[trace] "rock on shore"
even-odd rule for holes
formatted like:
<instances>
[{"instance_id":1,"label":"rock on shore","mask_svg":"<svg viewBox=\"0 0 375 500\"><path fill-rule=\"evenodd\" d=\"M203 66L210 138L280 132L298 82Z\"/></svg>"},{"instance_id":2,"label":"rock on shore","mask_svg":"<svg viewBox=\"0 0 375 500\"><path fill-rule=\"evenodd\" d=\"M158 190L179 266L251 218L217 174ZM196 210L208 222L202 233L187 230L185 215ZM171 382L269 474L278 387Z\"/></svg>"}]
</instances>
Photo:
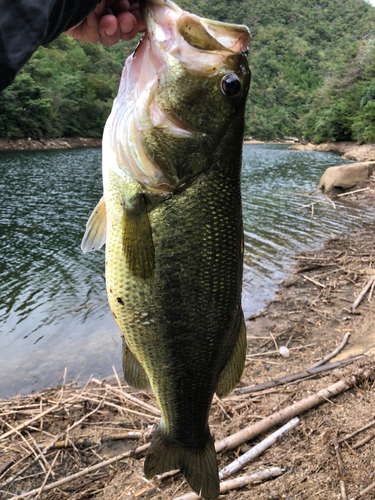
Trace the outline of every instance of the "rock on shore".
<instances>
[{"instance_id":1,"label":"rock on shore","mask_svg":"<svg viewBox=\"0 0 375 500\"><path fill-rule=\"evenodd\" d=\"M335 152L343 155L343 158L360 162L364 162L375 161L375 144L368 144L360 145L354 142L330 142L316 145L311 143L293 145L287 149L293 150L308 151Z\"/></svg>"}]
</instances>

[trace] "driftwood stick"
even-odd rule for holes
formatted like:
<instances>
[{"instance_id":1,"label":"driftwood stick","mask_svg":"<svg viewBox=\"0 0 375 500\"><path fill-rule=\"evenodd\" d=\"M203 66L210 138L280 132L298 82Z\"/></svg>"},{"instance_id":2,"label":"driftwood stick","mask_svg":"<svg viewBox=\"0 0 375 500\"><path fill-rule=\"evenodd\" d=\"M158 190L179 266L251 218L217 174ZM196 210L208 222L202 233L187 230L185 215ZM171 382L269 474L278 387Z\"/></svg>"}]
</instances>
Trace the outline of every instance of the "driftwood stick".
<instances>
[{"instance_id":1,"label":"driftwood stick","mask_svg":"<svg viewBox=\"0 0 375 500\"><path fill-rule=\"evenodd\" d=\"M369 441L373 439L375 437L375 433L373 433L368 436L360 441L359 441L352 446L352 449L357 449L365 444Z\"/></svg>"},{"instance_id":2,"label":"driftwood stick","mask_svg":"<svg viewBox=\"0 0 375 500\"><path fill-rule=\"evenodd\" d=\"M161 414L160 410L159 410L153 406L148 404L129 394L106 383L104 383L94 378L92 380L93 383L106 387L109 390L117 394L121 397L126 399L132 402L137 406L141 407L148 410L149 411L155 415L160 416Z\"/></svg>"},{"instance_id":3,"label":"driftwood stick","mask_svg":"<svg viewBox=\"0 0 375 500\"><path fill-rule=\"evenodd\" d=\"M241 456L233 462L219 472L219 479L224 479L232 475L257 457L277 441L277 439L297 426L300 422L299 418L295 418L289 422L281 428L276 431L260 443Z\"/></svg>"},{"instance_id":4,"label":"driftwood stick","mask_svg":"<svg viewBox=\"0 0 375 500\"><path fill-rule=\"evenodd\" d=\"M31 419L28 420L16 427L0 436L0 441L5 439L18 431L19 431L25 428L31 424L39 420L48 414L59 409L64 405L72 401L73 400L78 398L78 394L62 402L57 404L41 413Z\"/></svg>"},{"instance_id":5,"label":"driftwood stick","mask_svg":"<svg viewBox=\"0 0 375 500\"><path fill-rule=\"evenodd\" d=\"M352 306L353 313L358 306L369 289L372 285L375 279L375 277L372 277L365 285L363 289L355 301Z\"/></svg>"},{"instance_id":6,"label":"driftwood stick","mask_svg":"<svg viewBox=\"0 0 375 500\"><path fill-rule=\"evenodd\" d=\"M315 394L281 410L271 415L260 421L253 424L238 432L215 443L216 452L223 452L235 448L252 439L260 434L285 421L293 418L305 412L350 389L356 381L355 376L351 382L340 381L326 388L321 390Z\"/></svg>"},{"instance_id":7,"label":"driftwood stick","mask_svg":"<svg viewBox=\"0 0 375 500\"><path fill-rule=\"evenodd\" d=\"M284 471L280 468L275 468L268 469L249 475L240 477L227 481L220 483L220 493L222 494L235 489L240 489L248 485L256 482L260 482L265 480L277 477L283 474ZM174 500L195 500L201 497L193 493L189 493L182 496L174 498Z\"/></svg>"},{"instance_id":8,"label":"driftwood stick","mask_svg":"<svg viewBox=\"0 0 375 500\"><path fill-rule=\"evenodd\" d=\"M318 374L323 372L332 370L336 368L341 367L354 362L366 356L364 355L359 355L348 359L332 363L324 366L313 368L314 367L309 368L302 372L278 379L247 387L239 389L240 394L244 394L256 392L269 388L277 387L298 380L302 380L307 377Z\"/></svg>"},{"instance_id":9,"label":"driftwood stick","mask_svg":"<svg viewBox=\"0 0 375 500\"><path fill-rule=\"evenodd\" d=\"M375 425L375 420L368 424L352 433L347 435L342 438L338 440L338 443L341 443L353 437L359 433L365 430L366 430L374 425Z\"/></svg>"},{"instance_id":10,"label":"driftwood stick","mask_svg":"<svg viewBox=\"0 0 375 500\"><path fill-rule=\"evenodd\" d=\"M86 475L123 459L142 452L146 450L150 447L150 443L149 443L142 446L112 458L108 460L87 468L72 475L66 477L58 481L49 484L44 486L42 492L48 491ZM18 500L32 496L38 494L41 488L37 488L21 495L12 497L10 500Z\"/></svg>"},{"instance_id":11,"label":"driftwood stick","mask_svg":"<svg viewBox=\"0 0 375 500\"><path fill-rule=\"evenodd\" d=\"M321 360L316 363L309 368L314 368L320 366L324 364L331 359L337 355L345 346L349 338L350 334L351 333L346 333L340 345L331 353Z\"/></svg>"},{"instance_id":12,"label":"driftwood stick","mask_svg":"<svg viewBox=\"0 0 375 500\"><path fill-rule=\"evenodd\" d=\"M368 300L369 303L371 300L375 285L375 280L373 280L373 281L369 295Z\"/></svg>"}]
</instances>

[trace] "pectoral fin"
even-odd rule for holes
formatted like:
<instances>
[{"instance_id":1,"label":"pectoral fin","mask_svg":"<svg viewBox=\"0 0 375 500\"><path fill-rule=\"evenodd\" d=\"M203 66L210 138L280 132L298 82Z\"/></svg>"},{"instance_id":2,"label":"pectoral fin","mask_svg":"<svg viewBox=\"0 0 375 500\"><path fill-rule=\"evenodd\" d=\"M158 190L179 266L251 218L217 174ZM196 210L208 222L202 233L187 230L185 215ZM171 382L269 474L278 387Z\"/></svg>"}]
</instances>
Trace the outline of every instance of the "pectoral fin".
<instances>
[{"instance_id":1,"label":"pectoral fin","mask_svg":"<svg viewBox=\"0 0 375 500\"><path fill-rule=\"evenodd\" d=\"M246 326L242 312L238 338L230 358L220 374L216 390L216 394L220 398L227 396L236 386L240 380L244 367L246 356L247 339L246 338Z\"/></svg>"},{"instance_id":2,"label":"pectoral fin","mask_svg":"<svg viewBox=\"0 0 375 500\"><path fill-rule=\"evenodd\" d=\"M153 273L155 264L155 256L151 228L147 211L145 198L142 194L138 194L131 200L126 202L124 209L123 222L123 249L126 261L133 275L145 279L151 277Z\"/></svg>"},{"instance_id":3,"label":"pectoral fin","mask_svg":"<svg viewBox=\"0 0 375 500\"><path fill-rule=\"evenodd\" d=\"M128 385L136 389L143 390L147 390L151 388L150 383L147 375L136 358L131 351L128 346L124 338L123 339L123 354L122 354L124 378Z\"/></svg>"},{"instance_id":4,"label":"pectoral fin","mask_svg":"<svg viewBox=\"0 0 375 500\"><path fill-rule=\"evenodd\" d=\"M81 244L81 248L84 253L100 249L104 245L106 241L107 225L107 218L104 197L102 197L92 213L86 225L86 230Z\"/></svg>"}]
</instances>

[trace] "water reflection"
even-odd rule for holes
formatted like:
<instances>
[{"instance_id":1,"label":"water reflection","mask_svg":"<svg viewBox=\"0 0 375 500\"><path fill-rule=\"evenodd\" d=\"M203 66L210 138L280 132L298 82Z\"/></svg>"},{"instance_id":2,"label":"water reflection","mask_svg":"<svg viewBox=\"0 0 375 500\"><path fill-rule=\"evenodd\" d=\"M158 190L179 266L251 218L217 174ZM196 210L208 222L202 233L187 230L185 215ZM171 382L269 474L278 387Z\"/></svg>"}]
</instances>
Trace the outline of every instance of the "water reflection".
<instances>
[{"instance_id":1,"label":"water reflection","mask_svg":"<svg viewBox=\"0 0 375 500\"><path fill-rule=\"evenodd\" d=\"M102 195L101 172L101 151L97 149L86 150L25 152L0 152L0 184L2 195L0 218L0 396L35 390L56 383L65 366L69 368L71 378L81 375L83 381L92 373L98 377L111 375L113 365L121 371L120 333L106 304L103 250L85 255L81 254L80 243L88 217ZM337 155L326 153L287 151L283 146L244 146L243 194L245 241L244 310L246 315L257 313L272 296L277 284L291 264L291 255L297 251L319 245L330 234L342 234L360 226L360 218L369 216L356 209L339 204L336 211L330 206L316 206L314 219L310 225L310 210L296 210L311 200L306 196L316 185L323 171L329 166L344 163Z\"/></svg>"}]
</instances>

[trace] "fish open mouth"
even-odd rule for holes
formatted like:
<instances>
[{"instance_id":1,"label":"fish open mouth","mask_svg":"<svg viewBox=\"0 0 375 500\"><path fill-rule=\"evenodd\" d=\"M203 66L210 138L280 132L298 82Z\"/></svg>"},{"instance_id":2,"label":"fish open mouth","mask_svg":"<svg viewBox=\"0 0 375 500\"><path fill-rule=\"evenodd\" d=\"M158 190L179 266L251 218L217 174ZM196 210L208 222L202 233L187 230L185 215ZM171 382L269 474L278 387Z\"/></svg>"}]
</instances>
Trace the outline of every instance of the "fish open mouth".
<instances>
[{"instance_id":1,"label":"fish open mouth","mask_svg":"<svg viewBox=\"0 0 375 500\"><path fill-rule=\"evenodd\" d=\"M154 164L146 154L142 141L142 135L156 129L162 130L176 138L191 138L200 132L180 117L171 104L166 110L157 98L158 90L163 86L168 71L178 65L186 70L197 73L203 77L208 77L216 71L222 61L229 56L247 52L250 36L247 27L227 24L200 18L183 10L170 0L147 0L144 8L147 30L133 55L128 58L123 72L119 92L114 104L111 116L107 123L111 145L117 158L117 164L123 168L129 176L143 185L164 191L171 191L176 187L174 182L167 178Z\"/></svg>"}]
</instances>

